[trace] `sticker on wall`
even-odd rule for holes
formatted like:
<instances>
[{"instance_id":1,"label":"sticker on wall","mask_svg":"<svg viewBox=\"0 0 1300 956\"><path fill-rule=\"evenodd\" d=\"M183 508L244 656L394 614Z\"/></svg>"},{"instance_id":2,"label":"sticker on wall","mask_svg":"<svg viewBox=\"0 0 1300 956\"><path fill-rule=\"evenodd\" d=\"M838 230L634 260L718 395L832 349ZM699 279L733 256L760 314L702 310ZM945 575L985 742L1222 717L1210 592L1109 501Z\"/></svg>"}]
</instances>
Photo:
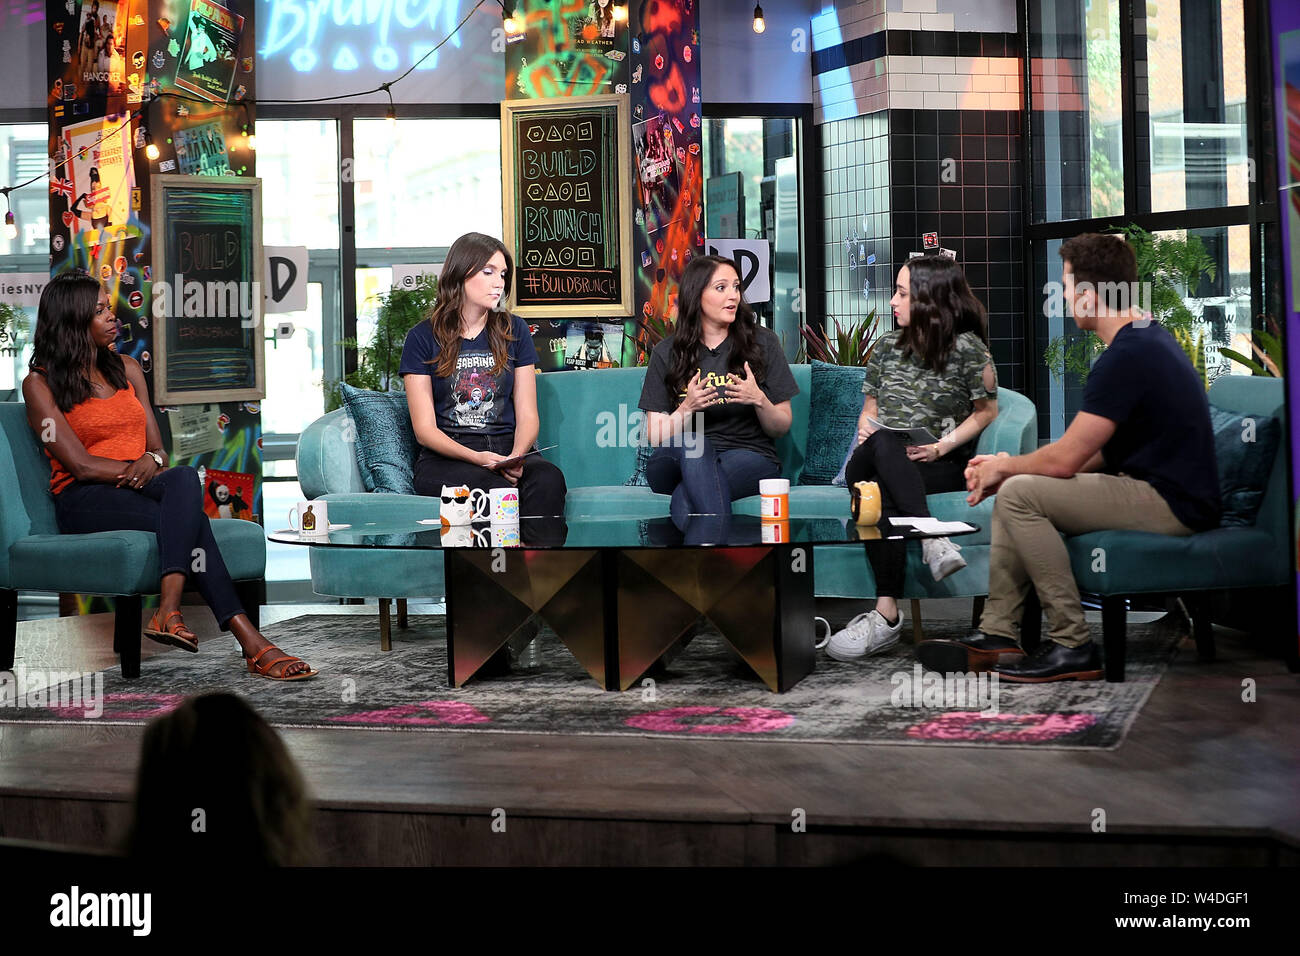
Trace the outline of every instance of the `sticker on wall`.
<instances>
[{"instance_id":1,"label":"sticker on wall","mask_svg":"<svg viewBox=\"0 0 1300 956\"><path fill-rule=\"evenodd\" d=\"M132 291L128 297L128 303L131 308L138 310L143 304L143 294L139 291Z\"/></svg>"},{"instance_id":2,"label":"sticker on wall","mask_svg":"<svg viewBox=\"0 0 1300 956\"><path fill-rule=\"evenodd\" d=\"M107 264L103 264L100 269L100 276L102 280L106 281L110 279L112 275L112 268Z\"/></svg>"},{"instance_id":3,"label":"sticker on wall","mask_svg":"<svg viewBox=\"0 0 1300 956\"><path fill-rule=\"evenodd\" d=\"M923 243L923 248L927 250L939 249L939 241L937 232L929 232L922 235Z\"/></svg>"},{"instance_id":4,"label":"sticker on wall","mask_svg":"<svg viewBox=\"0 0 1300 956\"><path fill-rule=\"evenodd\" d=\"M690 63L692 59L692 49L690 45L688 45L683 48L682 55L683 59L686 63Z\"/></svg>"},{"instance_id":5,"label":"sticker on wall","mask_svg":"<svg viewBox=\"0 0 1300 956\"><path fill-rule=\"evenodd\" d=\"M692 87L691 101L695 104L701 103L701 98L700 89L697 87Z\"/></svg>"},{"instance_id":6,"label":"sticker on wall","mask_svg":"<svg viewBox=\"0 0 1300 956\"><path fill-rule=\"evenodd\" d=\"M120 274L124 273L128 265L126 257L120 255L114 259L114 271L120 275Z\"/></svg>"},{"instance_id":7,"label":"sticker on wall","mask_svg":"<svg viewBox=\"0 0 1300 956\"><path fill-rule=\"evenodd\" d=\"M165 66L167 58L161 50L159 50L154 52L151 61L154 70L162 70Z\"/></svg>"},{"instance_id":8,"label":"sticker on wall","mask_svg":"<svg viewBox=\"0 0 1300 956\"><path fill-rule=\"evenodd\" d=\"M145 63L145 53L141 50L137 50L132 55L132 65L135 70L143 70Z\"/></svg>"},{"instance_id":9,"label":"sticker on wall","mask_svg":"<svg viewBox=\"0 0 1300 956\"><path fill-rule=\"evenodd\" d=\"M51 244L55 252L60 252L63 250L65 243L64 237L60 234L56 234L52 237Z\"/></svg>"},{"instance_id":10,"label":"sticker on wall","mask_svg":"<svg viewBox=\"0 0 1300 956\"><path fill-rule=\"evenodd\" d=\"M131 209L138 212L141 208L142 200L142 189L137 187L132 189L131 194Z\"/></svg>"},{"instance_id":11,"label":"sticker on wall","mask_svg":"<svg viewBox=\"0 0 1300 956\"><path fill-rule=\"evenodd\" d=\"M149 373L152 369L152 361L151 354L147 349L141 353L139 360L142 370Z\"/></svg>"}]
</instances>

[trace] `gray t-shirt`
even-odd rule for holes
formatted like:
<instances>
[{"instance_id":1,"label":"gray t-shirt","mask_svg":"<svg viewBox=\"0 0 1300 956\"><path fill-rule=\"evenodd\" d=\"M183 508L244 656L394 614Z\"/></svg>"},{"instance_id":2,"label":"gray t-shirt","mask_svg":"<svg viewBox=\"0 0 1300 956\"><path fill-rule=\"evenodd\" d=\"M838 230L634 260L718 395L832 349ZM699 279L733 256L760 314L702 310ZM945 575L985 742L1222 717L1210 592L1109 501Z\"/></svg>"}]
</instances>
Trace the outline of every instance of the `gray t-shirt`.
<instances>
[{"instance_id":1,"label":"gray t-shirt","mask_svg":"<svg viewBox=\"0 0 1300 956\"><path fill-rule=\"evenodd\" d=\"M718 451L740 448L754 451L780 464L773 440L763 431L754 406L725 402L725 392L732 339L729 337L714 350L699 346L697 367L703 384L716 386L724 401L703 411L704 433ZM799 392L779 340L771 330L759 326L756 331L763 358L764 368L758 385L774 405L788 400ZM671 335L654 347L644 381L639 407L644 410L669 414L685 399L685 389L670 397L666 384L670 364L673 339Z\"/></svg>"}]
</instances>

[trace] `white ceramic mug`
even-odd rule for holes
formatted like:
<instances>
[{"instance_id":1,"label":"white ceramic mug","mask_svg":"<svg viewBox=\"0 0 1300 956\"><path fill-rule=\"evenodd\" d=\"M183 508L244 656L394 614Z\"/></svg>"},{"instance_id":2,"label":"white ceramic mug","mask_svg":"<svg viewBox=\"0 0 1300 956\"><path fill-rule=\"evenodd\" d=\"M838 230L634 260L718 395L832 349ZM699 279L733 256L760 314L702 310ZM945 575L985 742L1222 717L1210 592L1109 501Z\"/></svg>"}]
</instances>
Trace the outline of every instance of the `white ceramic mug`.
<instances>
[{"instance_id":1,"label":"white ceramic mug","mask_svg":"<svg viewBox=\"0 0 1300 956\"><path fill-rule=\"evenodd\" d=\"M470 489L465 486L442 486L439 515L443 527L467 525L474 520L486 518L489 514L490 496L481 489Z\"/></svg>"},{"instance_id":2,"label":"white ceramic mug","mask_svg":"<svg viewBox=\"0 0 1300 956\"><path fill-rule=\"evenodd\" d=\"M308 501L304 500L297 503L288 513L288 519L290 528L302 535L323 535L328 534L329 530L327 503L320 501Z\"/></svg>"},{"instance_id":3,"label":"white ceramic mug","mask_svg":"<svg viewBox=\"0 0 1300 956\"><path fill-rule=\"evenodd\" d=\"M490 519L493 524L518 524L520 517L520 502L518 489L513 487L506 488L493 488L490 492Z\"/></svg>"}]
</instances>

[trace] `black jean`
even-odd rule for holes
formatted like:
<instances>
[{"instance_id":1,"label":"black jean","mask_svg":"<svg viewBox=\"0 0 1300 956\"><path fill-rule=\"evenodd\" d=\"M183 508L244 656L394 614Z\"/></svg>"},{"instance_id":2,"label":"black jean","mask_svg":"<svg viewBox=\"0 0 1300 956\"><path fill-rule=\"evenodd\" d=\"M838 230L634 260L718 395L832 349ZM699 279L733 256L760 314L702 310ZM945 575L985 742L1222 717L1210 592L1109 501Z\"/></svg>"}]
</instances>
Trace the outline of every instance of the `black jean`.
<instances>
[{"instance_id":1,"label":"black jean","mask_svg":"<svg viewBox=\"0 0 1300 956\"><path fill-rule=\"evenodd\" d=\"M61 533L87 533L118 530L153 531L158 543L161 575L185 573L214 614L223 631L231 619L244 611L212 532L210 520L203 512L203 487L194 467L177 466L165 469L137 491L106 484L75 481L54 497L56 516Z\"/></svg>"},{"instance_id":2,"label":"black jean","mask_svg":"<svg viewBox=\"0 0 1300 956\"><path fill-rule=\"evenodd\" d=\"M414 467L414 489L417 494L433 497L440 497L443 485L484 489L517 487L519 491L521 516L564 516L567 486L561 469L538 454L524 460L522 476L514 486L504 475L463 460L446 457L423 447ZM476 435L456 438L459 443L475 451L488 451L505 456L509 456L513 448L513 434L496 436Z\"/></svg>"},{"instance_id":3,"label":"black jean","mask_svg":"<svg viewBox=\"0 0 1300 956\"><path fill-rule=\"evenodd\" d=\"M926 495L965 489L964 469L969 458L967 448L961 448L933 462L915 462L907 458L904 442L888 432L876 431L856 449L846 468L846 482L850 487L860 481L876 481L880 486L883 524L892 516L929 516ZM899 598L903 589L906 554L906 542L885 540L865 547L876 578L877 596Z\"/></svg>"}]
</instances>

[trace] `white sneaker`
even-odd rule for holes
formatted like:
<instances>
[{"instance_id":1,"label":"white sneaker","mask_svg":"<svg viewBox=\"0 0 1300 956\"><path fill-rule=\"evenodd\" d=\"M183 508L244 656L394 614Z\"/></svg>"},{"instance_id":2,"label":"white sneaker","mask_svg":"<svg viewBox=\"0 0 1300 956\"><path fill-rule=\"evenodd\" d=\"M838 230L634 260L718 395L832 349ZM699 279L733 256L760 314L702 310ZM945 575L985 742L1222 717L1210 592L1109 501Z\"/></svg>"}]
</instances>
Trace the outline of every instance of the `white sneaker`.
<instances>
[{"instance_id":1,"label":"white sneaker","mask_svg":"<svg viewBox=\"0 0 1300 956\"><path fill-rule=\"evenodd\" d=\"M898 622L891 627L880 613L873 609L852 619L846 626L831 637L827 647L827 653L831 658L842 661L853 661L887 649L899 641L903 623L903 617L900 609Z\"/></svg>"},{"instance_id":2,"label":"white sneaker","mask_svg":"<svg viewBox=\"0 0 1300 956\"><path fill-rule=\"evenodd\" d=\"M960 547L955 545L946 537L922 539L922 552L924 561L929 567L936 582L966 567L967 563L959 553Z\"/></svg>"}]
</instances>

